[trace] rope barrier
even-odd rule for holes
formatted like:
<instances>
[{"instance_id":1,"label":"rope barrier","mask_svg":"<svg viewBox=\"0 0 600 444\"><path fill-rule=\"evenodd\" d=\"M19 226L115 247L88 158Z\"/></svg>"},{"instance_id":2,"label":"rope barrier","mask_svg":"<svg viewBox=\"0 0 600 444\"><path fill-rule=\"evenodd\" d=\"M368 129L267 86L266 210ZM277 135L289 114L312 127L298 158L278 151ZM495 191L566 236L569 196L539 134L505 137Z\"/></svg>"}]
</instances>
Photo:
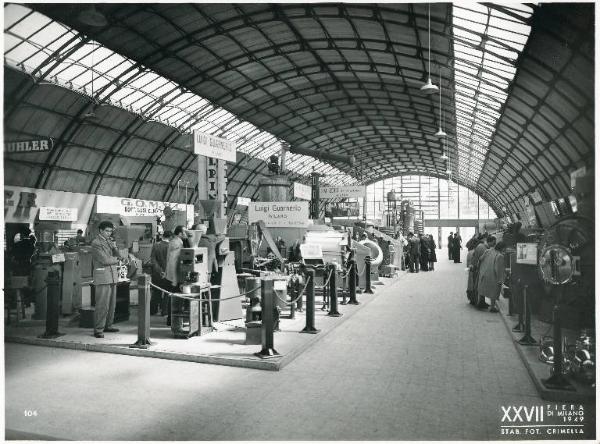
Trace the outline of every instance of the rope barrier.
<instances>
[{"instance_id":1,"label":"rope barrier","mask_svg":"<svg viewBox=\"0 0 600 444\"><path fill-rule=\"evenodd\" d=\"M200 296L204 291L200 293L183 293L171 292L154 284L150 282L150 286L154 287L171 297L171 296L178 297L182 299L193 300L198 300L199 298L194 296ZM221 298L217 300L224 301L237 298L244 296L261 288L262 287L258 286L238 295L233 296L226 298ZM210 289L210 286L201 287L203 290ZM212 300L212 298L209 299Z\"/></svg>"},{"instance_id":2,"label":"rope barrier","mask_svg":"<svg viewBox=\"0 0 600 444\"><path fill-rule=\"evenodd\" d=\"M303 296L304 292L305 291L310 280L310 277L309 277L306 282L303 289L300 291L297 297L289 302L288 302L280 297L278 296L280 295L275 294L276 296L279 300L287 305L292 305L295 303Z\"/></svg>"}]
</instances>

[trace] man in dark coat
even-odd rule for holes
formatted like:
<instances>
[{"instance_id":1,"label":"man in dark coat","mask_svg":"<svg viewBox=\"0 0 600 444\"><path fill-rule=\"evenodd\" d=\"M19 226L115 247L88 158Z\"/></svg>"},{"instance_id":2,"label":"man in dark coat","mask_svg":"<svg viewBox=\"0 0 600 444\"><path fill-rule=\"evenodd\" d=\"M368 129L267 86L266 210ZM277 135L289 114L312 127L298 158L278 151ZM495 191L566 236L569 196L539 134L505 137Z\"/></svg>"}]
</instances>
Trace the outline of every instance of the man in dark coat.
<instances>
[{"instance_id":1,"label":"man in dark coat","mask_svg":"<svg viewBox=\"0 0 600 444\"><path fill-rule=\"evenodd\" d=\"M452 257L453 245L453 241L454 237L453 236L453 232L450 232L450 234L447 239L448 243L447 242L448 252L448 256L449 260L452 260L453 256Z\"/></svg>"},{"instance_id":2,"label":"man in dark coat","mask_svg":"<svg viewBox=\"0 0 600 444\"><path fill-rule=\"evenodd\" d=\"M460 258L460 249L462 248L461 244L462 240L458 232L454 233L454 234L452 246L453 246L453 254L452 256L454 260L454 263L461 263Z\"/></svg>"},{"instance_id":3,"label":"man in dark coat","mask_svg":"<svg viewBox=\"0 0 600 444\"><path fill-rule=\"evenodd\" d=\"M409 241L408 246L409 260L410 272L419 272L420 264L420 240L415 236L414 236L412 232L409 232L408 237Z\"/></svg>"},{"instance_id":4,"label":"man in dark coat","mask_svg":"<svg viewBox=\"0 0 600 444\"><path fill-rule=\"evenodd\" d=\"M162 237L162 240L155 243L152 248L151 255L152 274L151 275L152 283L170 292L171 287L169 282L166 278L166 271L167 255L169 244L172 234L170 231L165 231ZM157 314L159 307L160 307L162 317L167 314L167 301L168 297L159 289L152 287L152 293L150 307L150 314L153 315Z\"/></svg>"}]
</instances>

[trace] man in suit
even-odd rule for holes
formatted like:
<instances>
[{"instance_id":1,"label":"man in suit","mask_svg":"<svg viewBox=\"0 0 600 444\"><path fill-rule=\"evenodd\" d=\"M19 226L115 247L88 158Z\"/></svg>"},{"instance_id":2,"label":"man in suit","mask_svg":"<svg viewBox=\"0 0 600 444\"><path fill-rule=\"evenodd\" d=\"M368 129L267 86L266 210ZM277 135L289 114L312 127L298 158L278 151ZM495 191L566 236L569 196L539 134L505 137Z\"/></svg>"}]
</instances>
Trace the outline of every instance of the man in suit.
<instances>
[{"instance_id":1,"label":"man in suit","mask_svg":"<svg viewBox=\"0 0 600 444\"><path fill-rule=\"evenodd\" d=\"M411 273L415 272L418 273L420 266L420 256L421 252L420 247L420 241L418 237L414 236L412 232L408 232L408 242L409 264Z\"/></svg>"},{"instance_id":2,"label":"man in suit","mask_svg":"<svg viewBox=\"0 0 600 444\"><path fill-rule=\"evenodd\" d=\"M99 234L92 242L91 246L93 263L93 281L95 288L94 334L95 338L104 338L103 332L119 332L117 328L112 327L116 302L116 286L118 279L118 273L117 266L119 263L119 253L115 243L111 238L114 228L113 224L109 221L102 221L99 225Z\"/></svg>"},{"instance_id":3,"label":"man in suit","mask_svg":"<svg viewBox=\"0 0 600 444\"><path fill-rule=\"evenodd\" d=\"M162 236L162 240L156 242L153 246L151 252L151 260L152 272L151 277L152 283L170 292L171 287L169 282L166 278L166 271L167 257L169 242L173 234L169 231L165 231ZM167 315L167 303L168 297L159 289L152 287L152 294L150 306L150 315L156 315L160 306L162 316Z\"/></svg>"},{"instance_id":4,"label":"man in suit","mask_svg":"<svg viewBox=\"0 0 600 444\"><path fill-rule=\"evenodd\" d=\"M448 250L448 254L449 260L452 260L453 258L452 253L453 255L453 241L454 237L453 236L453 232L450 232L450 234L447 239L448 243L447 244Z\"/></svg>"}]
</instances>

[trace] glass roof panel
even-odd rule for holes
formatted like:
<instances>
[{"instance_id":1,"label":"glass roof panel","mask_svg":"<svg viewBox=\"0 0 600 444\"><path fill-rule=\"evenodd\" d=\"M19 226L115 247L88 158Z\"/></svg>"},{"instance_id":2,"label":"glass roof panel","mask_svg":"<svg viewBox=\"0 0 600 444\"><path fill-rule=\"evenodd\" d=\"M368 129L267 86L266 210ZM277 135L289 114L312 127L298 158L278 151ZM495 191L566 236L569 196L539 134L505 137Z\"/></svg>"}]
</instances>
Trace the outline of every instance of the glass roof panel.
<instances>
[{"instance_id":1,"label":"glass roof panel","mask_svg":"<svg viewBox=\"0 0 600 444\"><path fill-rule=\"evenodd\" d=\"M60 62L45 79L89 94L92 78L92 63L94 67L94 95L104 85L114 82L102 95L101 100L110 99L112 103L133 112L149 112L152 119L159 119L177 127L182 133L197 129L231 140L239 141L238 151L266 160L272 154L280 152L280 142L272 134L262 131L248 122L240 121L237 117L154 72L148 70L138 71L126 71L137 64L133 61L115 53L96 42L88 41L87 37L22 5L5 3L4 8L5 63L32 73L51 57L53 62L59 59L58 48L74 36L80 36L70 46L83 43L66 58L62 57ZM329 171L328 176L336 178L331 184L349 184L358 183L355 178L330 165L307 156L291 155L286 166L292 173L311 172L314 166L316 172Z\"/></svg>"},{"instance_id":2,"label":"glass roof panel","mask_svg":"<svg viewBox=\"0 0 600 444\"><path fill-rule=\"evenodd\" d=\"M458 179L469 186L476 187L499 117L499 112L507 98L506 90L512 81L516 70L515 63L527 40L531 28L524 22L533 14L530 6L509 4L500 6L477 4L459 5L455 3L453 7L453 23L455 66L455 100L458 170ZM514 13L523 18L523 22L510 15ZM483 42L472 48L472 41ZM479 69L475 68L471 63L478 65ZM472 33L480 33L476 38Z\"/></svg>"}]
</instances>

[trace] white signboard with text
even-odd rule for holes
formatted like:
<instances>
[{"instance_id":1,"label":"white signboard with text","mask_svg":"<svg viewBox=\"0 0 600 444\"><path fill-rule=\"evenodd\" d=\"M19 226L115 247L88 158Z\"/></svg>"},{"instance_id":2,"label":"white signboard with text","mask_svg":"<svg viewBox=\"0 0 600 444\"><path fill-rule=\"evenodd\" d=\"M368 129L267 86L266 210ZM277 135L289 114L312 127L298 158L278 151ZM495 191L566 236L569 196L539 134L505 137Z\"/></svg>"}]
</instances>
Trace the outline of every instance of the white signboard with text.
<instances>
[{"instance_id":1,"label":"white signboard with text","mask_svg":"<svg viewBox=\"0 0 600 444\"><path fill-rule=\"evenodd\" d=\"M311 187L294 181L293 186L293 197L298 199L311 200Z\"/></svg>"},{"instance_id":2,"label":"white signboard with text","mask_svg":"<svg viewBox=\"0 0 600 444\"><path fill-rule=\"evenodd\" d=\"M319 192L319 198L355 198L364 197L366 194L366 187L361 185L357 186L321 186Z\"/></svg>"},{"instance_id":3,"label":"white signboard with text","mask_svg":"<svg viewBox=\"0 0 600 444\"><path fill-rule=\"evenodd\" d=\"M76 222L78 219L78 213L77 208L53 207L44 206L39 208L39 219L42 220L65 221L72 222Z\"/></svg>"},{"instance_id":4,"label":"white signboard with text","mask_svg":"<svg viewBox=\"0 0 600 444\"><path fill-rule=\"evenodd\" d=\"M193 131L194 147L194 154L201 155L206 157L220 159L231 162L236 162L236 146L234 142L207 134L195 130Z\"/></svg>"},{"instance_id":5,"label":"white signboard with text","mask_svg":"<svg viewBox=\"0 0 600 444\"><path fill-rule=\"evenodd\" d=\"M186 211L186 205L182 203L176 203L119 197L98 195L96 202L96 213L111 213L126 216L155 216L159 217L163 215L163 210L166 205L170 206L172 210ZM193 205L187 205L187 211L193 215Z\"/></svg>"},{"instance_id":6,"label":"white signboard with text","mask_svg":"<svg viewBox=\"0 0 600 444\"><path fill-rule=\"evenodd\" d=\"M238 195L237 200L237 205L240 206L249 206L251 202L251 199L246 197L239 197Z\"/></svg>"},{"instance_id":7,"label":"white signboard with text","mask_svg":"<svg viewBox=\"0 0 600 444\"><path fill-rule=\"evenodd\" d=\"M309 203L304 201L298 201L296 202L252 202L248 208L249 223L253 223L262 220L267 227L297 227L302 228L308 226L309 208Z\"/></svg>"},{"instance_id":8,"label":"white signboard with text","mask_svg":"<svg viewBox=\"0 0 600 444\"><path fill-rule=\"evenodd\" d=\"M517 253L516 258L516 263L521 264L537 265L537 243L517 243L516 246Z\"/></svg>"}]
</instances>

